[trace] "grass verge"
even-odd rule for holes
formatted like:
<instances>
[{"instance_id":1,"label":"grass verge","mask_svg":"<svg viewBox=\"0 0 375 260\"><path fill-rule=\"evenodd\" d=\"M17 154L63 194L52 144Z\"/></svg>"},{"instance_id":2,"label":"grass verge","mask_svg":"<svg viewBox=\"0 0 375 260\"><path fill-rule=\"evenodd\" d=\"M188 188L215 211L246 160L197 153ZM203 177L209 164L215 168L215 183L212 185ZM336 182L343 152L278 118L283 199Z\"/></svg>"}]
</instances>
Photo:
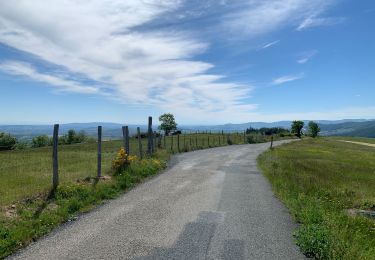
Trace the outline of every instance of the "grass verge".
<instances>
[{"instance_id":1,"label":"grass verge","mask_svg":"<svg viewBox=\"0 0 375 260\"><path fill-rule=\"evenodd\" d=\"M263 153L258 159L258 163L263 172L270 181L277 196L284 202L301 226L295 233L297 243L305 255L319 259L375 259L375 220L352 213L359 209L366 210L375 210L375 148L363 146L338 141L333 138L319 138L317 139L306 139L299 142L295 142L281 146ZM370 142L373 140L362 140Z\"/></svg>"},{"instance_id":2,"label":"grass verge","mask_svg":"<svg viewBox=\"0 0 375 260\"><path fill-rule=\"evenodd\" d=\"M156 174L166 167L165 159L170 156L165 151L159 150L154 157L136 161L121 173L113 176L105 181L95 182L84 182L67 184L61 185L54 191L44 196L38 196L21 201L7 208L7 212L0 217L0 259L4 258L16 250L26 245L49 232L62 223L75 219L78 213L86 212L105 200L112 199L118 196L124 191L143 181L146 178Z\"/></svg>"}]
</instances>

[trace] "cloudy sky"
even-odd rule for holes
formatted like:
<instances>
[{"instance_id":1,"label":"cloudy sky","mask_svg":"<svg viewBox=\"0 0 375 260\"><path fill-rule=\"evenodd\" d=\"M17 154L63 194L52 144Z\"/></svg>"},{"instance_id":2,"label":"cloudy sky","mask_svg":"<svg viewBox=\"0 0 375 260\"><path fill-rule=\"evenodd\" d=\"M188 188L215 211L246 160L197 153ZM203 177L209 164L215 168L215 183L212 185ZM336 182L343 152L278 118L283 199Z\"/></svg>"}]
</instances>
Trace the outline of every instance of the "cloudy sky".
<instances>
[{"instance_id":1,"label":"cloudy sky","mask_svg":"<svg viewBox=\"0 0 375 260\"><path fill-rule=\"evenodd\" d=\"M99 121L112 122L145 123L148 115L157 116L164 112L173 112L180 123L189 124L205 124L307 119L375 118L375 6L372 0L353 1L347 0L125 0L90 0L86 1L68 0L0 0L0 90L1 96L0 123L19 123L86 122Z\"/></svg>"}]
</instances>

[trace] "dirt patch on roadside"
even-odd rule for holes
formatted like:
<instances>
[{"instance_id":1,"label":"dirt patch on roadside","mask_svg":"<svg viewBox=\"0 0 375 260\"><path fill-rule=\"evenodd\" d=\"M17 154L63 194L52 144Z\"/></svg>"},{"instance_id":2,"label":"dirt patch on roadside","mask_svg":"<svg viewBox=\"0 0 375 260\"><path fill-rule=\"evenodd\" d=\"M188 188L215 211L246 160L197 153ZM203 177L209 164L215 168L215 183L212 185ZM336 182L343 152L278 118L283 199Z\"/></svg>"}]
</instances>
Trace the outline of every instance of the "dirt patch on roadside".
<instances>
[{"instance_id":1,"label":"dirt patch on roadside","mask_svg":"<svg viewBox=\"0 0 375 260\"><path fill-rule=\"evenodd\" d=\"M350 141L344 140L340 140L338 141L344 142L356 144L361 145L372 147L374 147L375 149L375 144L362 142Z\"/></svg>"}]
</instances>

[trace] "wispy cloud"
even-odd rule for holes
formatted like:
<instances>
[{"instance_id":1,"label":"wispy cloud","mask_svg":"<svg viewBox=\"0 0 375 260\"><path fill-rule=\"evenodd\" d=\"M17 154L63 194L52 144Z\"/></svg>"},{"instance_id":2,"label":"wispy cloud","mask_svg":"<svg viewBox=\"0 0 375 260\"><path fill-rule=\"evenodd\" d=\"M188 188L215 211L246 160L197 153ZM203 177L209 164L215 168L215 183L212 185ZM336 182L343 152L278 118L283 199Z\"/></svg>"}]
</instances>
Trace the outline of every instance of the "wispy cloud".
<instances>
[{"instance_id":1,"label":"wispy cloud","mask_svg":"<svg viewBox=\"0 0 375 260\"><path fill-rule=\"evenodd\" d=\"M78 93L89 94L99 94L99 88L95 87L82 85L74 81L69 80L62 77L54 76L46 74L40 73L31 65L27 63L11 61L8 61L0 63L0 70L1 70L13 75L26 76L33 80L46 83L53 86L58 87L58 90L61 91Z\"/></svg>"},{"instance_id":2,"label":"wispy cloud","mask_svg":"<svg viewBox=\"0 0 375 260\"><path fill-rule=\"evenodd\" d=\"M334 25L339 24L345 21L345 18L341 17L330 17L326 18L320 17L309 17L304 20L300 24L296 29L296 30L301 31L312 27L323 26L330 26Z\"/></svg>"},{"instance_id":3,"label":"wispy cloud","mask_svg":"<svg viewBox=\"0 0 375 260\"><path fill-rule=\"evenodd\" d=\"M224 82L225 75L213 75L208 72L215 65L192 59L197 55L205 52L209 45L205 41L195 38L185 31L170 31L157 28L151 31L141 31L132 29L155 20L167 12L172 12L181 5L183 1L122 1L118 0L106 1L96 0L87 2L67 1L56 1L52 4L46 5L44 1L37 0L32 2L24 1L3 2L0 12L0 42L36 56L43 62L64 69L65 74L77 74L101 85L106 85L106 93L99 87L95 87L82 81L61 77L60 73L51 69L45 71L36 69L37 65L26 64L19 61L3 61L0 69L15 75L23 75L37 81L42 81L61 90L74 92L106 94L110 97L129 104L138 104L155 106L159 108L172 108L177 111L188 111L192 106L201 113L225 113L235 110L245 113L255 108L252 104L244 104L243 99L249 96L252 86ZM40 12L41 7L44 11Z\"/></svg>"},{"instance_id":4,"label":"wispy cloud","mask_svg":"<svg viewBox=\"0 0 375 260\"><path fill-rule=\"evenodd\" d=\"M311 51L306 51L301 53L299 56L300 56L297 61L297 63L301 64L305 64L306 63L317 54L318 54L318 51L316 50L309 50Z\"/></svg>"},{"instance_id":5,"label":"wispy cloud","mask_svg":"<svg viewBox=\"0 0 375 260\"><path fill-rule=\"evenodd\" d=\"M262 48L259 49L266 49L271 47L279 43L280 41L281 40L277 40L266 44L260 47Z\"/></svg>"},{"instance_id":6,"label":"wispy cloud","mask_svg":"<svg viewBox=\"0 0 375 260\"><path fill-rule=\"evenodd\" d=\"M209 7L217 5L221 10L210 17L215 20L209 26L219 26L221 31L231 31L244 37L254 37L287 26L294 28L299 24L302 29L320 23L316 21L305 22L307 18L315 19L336 0L285 0L258 0L250 1L240 0L230 4L226 1L208 1L204 3L205 8L201 10L184 10L180 13L182 6L192 6L188 0L151 0L147 1L129 0L55 1L49 4L42 0L25 1L24 0L1 1L0 18L0 42L21 51L31 54L34 58L26 62L21 60L1 61L0 69L14 75L22 75L34 80L46 83L59 90L83 93L104 95L128 104L151 105L161 109L172 109L184 116L194 113L211 117L231 114L235 112L238 118L245 117L258 106L248 102L253 87L236 82L229 82L224 75L213 75L210 70L216 65L195 58L209 49L210 45L206 38L198 36L186 27L179 27L179 23L172 17L198 17L217 9ZM173 30L157 26L160 20L172 14L171 23L176 22ZM303 77L302 76L285 76L274 80L274 84L280 84ZM270 48L280 41L275 41L264 45L263 48ZM155 24L152 30L142 30L142 26ZM52 65L46 71L41 68L39 63ZM73 75L80 75L88 81L76 79ZM52 68L59 67L58 71Z\"/></svg>"},{"instance_id":7,"label":"wispy cloud","mask_svg":"<svg viewBox=\"0 0 375 260\"><path fill-rule=\"evenodd\" d=\"M223 20L224 25L237 32L239 31L243 34L253 37L267 33L283 27L291 26L293 27L297 26L301 30L310 26L315 26L331 24L335 21L337 21L337 18L319 18L319 15L325 11L334 4L337 0L287 0L283 1L275 0L268 0L266 1L241 1L242 5L240 9L235 12L232 12L226 15Z\"/></svg>"},{"instance_id":8,"label":"wispy cloud","mask_svg":"<svg viewBox=\"0 0 375 260\"><path fill-rule=\"evenodd\" d=\"M302 73L295 75L288 75L277 78L272 81L272 85L278 85L293 81L300 79L304 77L304 74Z\"/></svg>"}]
</instances>

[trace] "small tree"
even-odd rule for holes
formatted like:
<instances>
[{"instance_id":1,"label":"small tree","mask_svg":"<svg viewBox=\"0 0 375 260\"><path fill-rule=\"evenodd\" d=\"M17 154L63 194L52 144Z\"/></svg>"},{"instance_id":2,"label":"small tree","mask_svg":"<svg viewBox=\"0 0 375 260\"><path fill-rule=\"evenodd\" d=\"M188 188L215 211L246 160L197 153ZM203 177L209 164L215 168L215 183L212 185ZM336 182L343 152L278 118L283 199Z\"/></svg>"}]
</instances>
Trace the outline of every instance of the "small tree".
<instances>
[{"instance_id":1,"label":"small tree","mask_svg":"<svg viewBox=\"0 0 375 260\"><path fill-rule=\"evenodd\" d=\"M320 128L318 124L316 122L312 121L310 121L308 125L309 129L310 136L314 138L317 137L319 132L320 132Z\"/></svg>"},{"instance_id":2,"label":"small tree","mask_svg":"<svg viewBox=\"0 0 375 260\"><path fill-rule=\"evenodd\" d=\"M302 121L293 121L292 124L291 128L291 132L297 136L299 138L301 138L302 134L302 130L304 126L304 122Z\"/></svg>"},{"instance_id":3,"label":"small tree","mask_svg":"<svg viewBox=\"0 0 375 260\"><path fill-rule=\"evenodd\" d=\"M16 137L14 137L9 134L3 133L1 131L0 136L0 150L11 150L16 143L17 141Z\"/></svg>"},{"instance_id":4,"label":"small tree","mask_svg":"<svg viewBox=\"0 0 375 260\"><path fill-rule=\"evenodd\" d=\"M174 115L170 113L165 113L159 117L159 120L161 123L159 127L161 130L165 131L165 134L168 135L170 131L178 129L177 128L177 124L175 121Z\"/></svg>"}]
</instances>

